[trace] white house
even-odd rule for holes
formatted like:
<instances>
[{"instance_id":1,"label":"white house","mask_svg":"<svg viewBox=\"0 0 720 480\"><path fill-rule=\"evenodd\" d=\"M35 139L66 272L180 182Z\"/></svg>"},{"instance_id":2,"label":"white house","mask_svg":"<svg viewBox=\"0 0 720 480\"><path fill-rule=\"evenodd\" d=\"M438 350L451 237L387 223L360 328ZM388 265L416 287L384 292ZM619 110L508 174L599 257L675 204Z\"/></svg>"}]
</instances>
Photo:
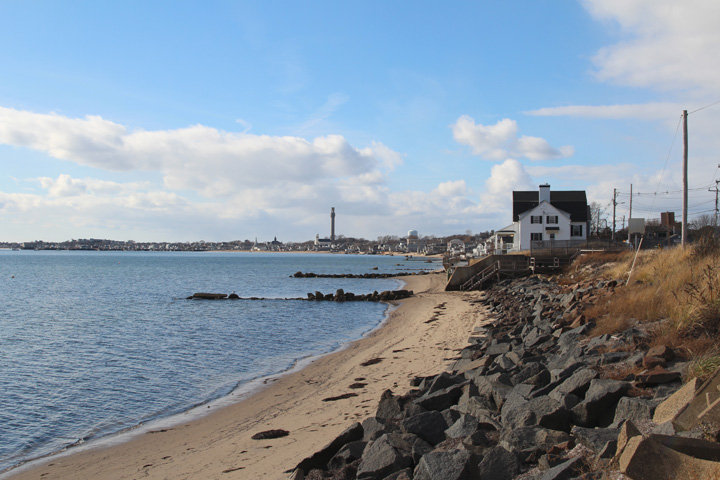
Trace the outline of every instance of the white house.
<instances>
[{"instance_id":1,"label":"white house","mask_svg":"<svg viewBox=\"0 0 720 480\"><path fill-rule=\"evenodd\" d=\"M513 251L528 250L532 247L539 248L554 245L581 243L587 241L588 225L590 215L585 191L551 191L549 184L539 185L538 191L513 191L513 223L495 233L486 244L485 252L498 254Z\"/></svg>"},{"instance_id":2,"label":"white house","mask_svg":"<svg viewBox=\"0 0 720 480\"><path fill-rule=\"evenodd\" d=\"M531 242L545 242L556 241L575 242L580 243L586 241L590 216L585 191L551 191L549 184L539 185L539 191L513 191L513 229L515 233L515 243L520 243L515 248L521 250L526 250L530 248Z\"/></svg>"}]
</instances>

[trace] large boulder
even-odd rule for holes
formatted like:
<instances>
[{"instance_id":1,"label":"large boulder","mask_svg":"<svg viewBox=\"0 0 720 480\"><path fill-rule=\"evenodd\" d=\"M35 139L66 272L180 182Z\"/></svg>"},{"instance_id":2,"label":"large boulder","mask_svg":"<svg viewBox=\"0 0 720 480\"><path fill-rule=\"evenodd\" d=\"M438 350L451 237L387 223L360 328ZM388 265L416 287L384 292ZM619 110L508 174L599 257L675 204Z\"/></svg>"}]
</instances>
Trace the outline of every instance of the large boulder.
<instances>
[{"instance_id":1,"label":"large boulder","mask_svg":"<svg viewBox=\"0 0 720 480\"><path fill-rule=\"evenodd\" d=\"M332 457L336 455L346 444L360 440L362 440L363 434L363 426L359 423L355 423L345 430L341 434L320 450L311 456L301 461L297 466L297 468L307 472L315 468L324 469Z\"/></svg>"},{"instance_id":2,"label":"large boulder","mask_svg":"<svg viewBox=\"0 0 720 480\"><path fill-rule=\"evenodd\" d=\"M444 417L440 412L434 410L421 413L410 417L402 421L401 428L403 432L415 434L432 445L435 445L445 440L445 431L448 427L447 423Z\"/></svg>"},{"instance_id":3,"label":"large boulder","mask_svg":"<svg viewBox=\"0 0 720 480\"><path fill-rule=\"evenodd\" d=\"M478 464L481 458L465 450L435 450L424 455L415 469L413 480L473 480L478 478Z\"/></svg>"},{"instance_id":4,"label":"large boulder","mask_svg":"<svg viewBox=\"0 0 720 480\"><path fill-rule=\"evenodd\" d=\"M479 473L479 478L483 479L502 480L510 480L520 473L521 463L517 456L501 446L497 446L483 453L483 458L478 467Z\"/></svg>"},{"instance_id":5,"label":"large boulder","mask_svg":"<svg viewBox=\"0 0 720 480\"><path fill-rule=\"evenodd\" d=\"M414 465L412 452L400 434L385 434L367 445L364 452L361 460L358 466L357 475L358 480L367 479L381 479L397 471Z\"/></svg>"},{"instance_id":6,"label":"large boulder","mask_svg":"<svg viewBox=\"0 0 720 480\"><path fill-rule=\"evenodd\" d=\"M626 395L632 384L628 382L606 379L595 379L591 381L589 388L583 401L572 409L573 419L576 424L582 426L591 428L596 426L607 427L613 422L615 413L615 408L620 398Z\"/></svg>"},{"instance_id":7,"label":"large boulder","mask_svg":"<svg viewBox=\"0 0 720 480\"><path fill-rule=\"evenodd\" d=\"M619 458L620 471L634 480L654 480L662 478L695 479L713 479L720 478L720 445L714 442L687 438L657 435L652 435L645 437L638 435L629 440Z\"/></svg>"}]
</instances>

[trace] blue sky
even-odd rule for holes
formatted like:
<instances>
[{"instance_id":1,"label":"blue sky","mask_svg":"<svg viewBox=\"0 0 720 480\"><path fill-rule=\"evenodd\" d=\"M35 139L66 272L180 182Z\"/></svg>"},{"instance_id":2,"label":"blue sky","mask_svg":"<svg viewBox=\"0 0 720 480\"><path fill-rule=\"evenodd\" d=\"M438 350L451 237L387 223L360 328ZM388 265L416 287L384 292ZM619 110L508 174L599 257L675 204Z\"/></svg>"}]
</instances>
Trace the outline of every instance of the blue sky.
<instances>
[{"instance_id":1,"label":"blue sky","mask_svg":"<svg viewBox=\"0 0 720 480\"><path fill-rule=\"evenodd\" d=\"M720 61L720 3L713 1L622 0L477 2L184 1L30 2L0 1L0 241L61 240L92 237L142 241L261 240L302 241L329 234L329 207L337 210L337 233L368 238L416 230L426 236L500 229L511 222L511 190L535 189L546 181L554 189L583 189L610 214L613 189L618 189L618 229L629 214L630 183L633 187L633 217L656 218L662 210L681 211L682 138L678 126L682 109L690 110L690 217L714 213L720 142L714 128L720 119Z\"/></svg>"}]
</instances>

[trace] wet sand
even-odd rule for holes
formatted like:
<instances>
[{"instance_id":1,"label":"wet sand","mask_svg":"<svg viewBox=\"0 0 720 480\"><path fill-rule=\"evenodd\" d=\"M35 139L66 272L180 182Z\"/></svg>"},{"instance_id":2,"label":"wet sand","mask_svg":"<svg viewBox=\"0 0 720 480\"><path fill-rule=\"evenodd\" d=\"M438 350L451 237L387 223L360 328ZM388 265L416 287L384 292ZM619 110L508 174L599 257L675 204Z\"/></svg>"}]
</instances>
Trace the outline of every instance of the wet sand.
<instances>
[{"instance_id":1,"label":"wet sand","mask_svg":"<svg viewBox=\"0 0 720 480\"><path fill-rule=\"evenodd\" d=\"M141 434L123 443L83 450L69 455L55 456L9 475L13 480L30 479L202 479L286 479L291 469L303 459L318 450L354 422L374 415L381 393L388 388L399 394L407 392L410 378L440 373L447 368L467 341L473 327L485 321L480 307L466 301L480 296L477 292L444 292L445 274L404 277L406 288L415 292L415 296L402 302L391 314L382 327L344 349L317 359L301 370L269 379L267 386L240 402L220 408L204 417L159 430ZM288 436L269 440L252 440L252 434L271 429L282 429L290 432ZM347 395L355 395L335 400L325 399Z\"/></svg>"}]
</instances>

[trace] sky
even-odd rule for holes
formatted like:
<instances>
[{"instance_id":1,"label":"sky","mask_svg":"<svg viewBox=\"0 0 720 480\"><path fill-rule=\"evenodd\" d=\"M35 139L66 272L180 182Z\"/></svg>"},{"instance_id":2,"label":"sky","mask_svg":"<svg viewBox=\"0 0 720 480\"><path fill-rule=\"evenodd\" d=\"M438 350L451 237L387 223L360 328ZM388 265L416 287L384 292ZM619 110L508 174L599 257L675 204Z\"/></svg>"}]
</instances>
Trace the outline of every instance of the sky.
<instances>
[{"instance_id":1,"label":"sky","mask_svg":"<svg viewBox=\"0 0 720 480\"><path fill-rule=\"evenodd\" d=\"M59 241L81 238L167 242L247 240L297 242L330 235L330 208L336 211L336 234L369 239L417 230L421 236L498 230L511 223L512 190L534 190L547 182L553 190L586 190L589 202L598 202L611 227L614 190L618 230L629 217L659 218L662 211L682 212L683 109L688 111L689 216L715 215L720 145L720 38L720 3L715 0L660 0L376 1L112 1L0 0L0 242Z\"/></svg>"}]
</instances>

